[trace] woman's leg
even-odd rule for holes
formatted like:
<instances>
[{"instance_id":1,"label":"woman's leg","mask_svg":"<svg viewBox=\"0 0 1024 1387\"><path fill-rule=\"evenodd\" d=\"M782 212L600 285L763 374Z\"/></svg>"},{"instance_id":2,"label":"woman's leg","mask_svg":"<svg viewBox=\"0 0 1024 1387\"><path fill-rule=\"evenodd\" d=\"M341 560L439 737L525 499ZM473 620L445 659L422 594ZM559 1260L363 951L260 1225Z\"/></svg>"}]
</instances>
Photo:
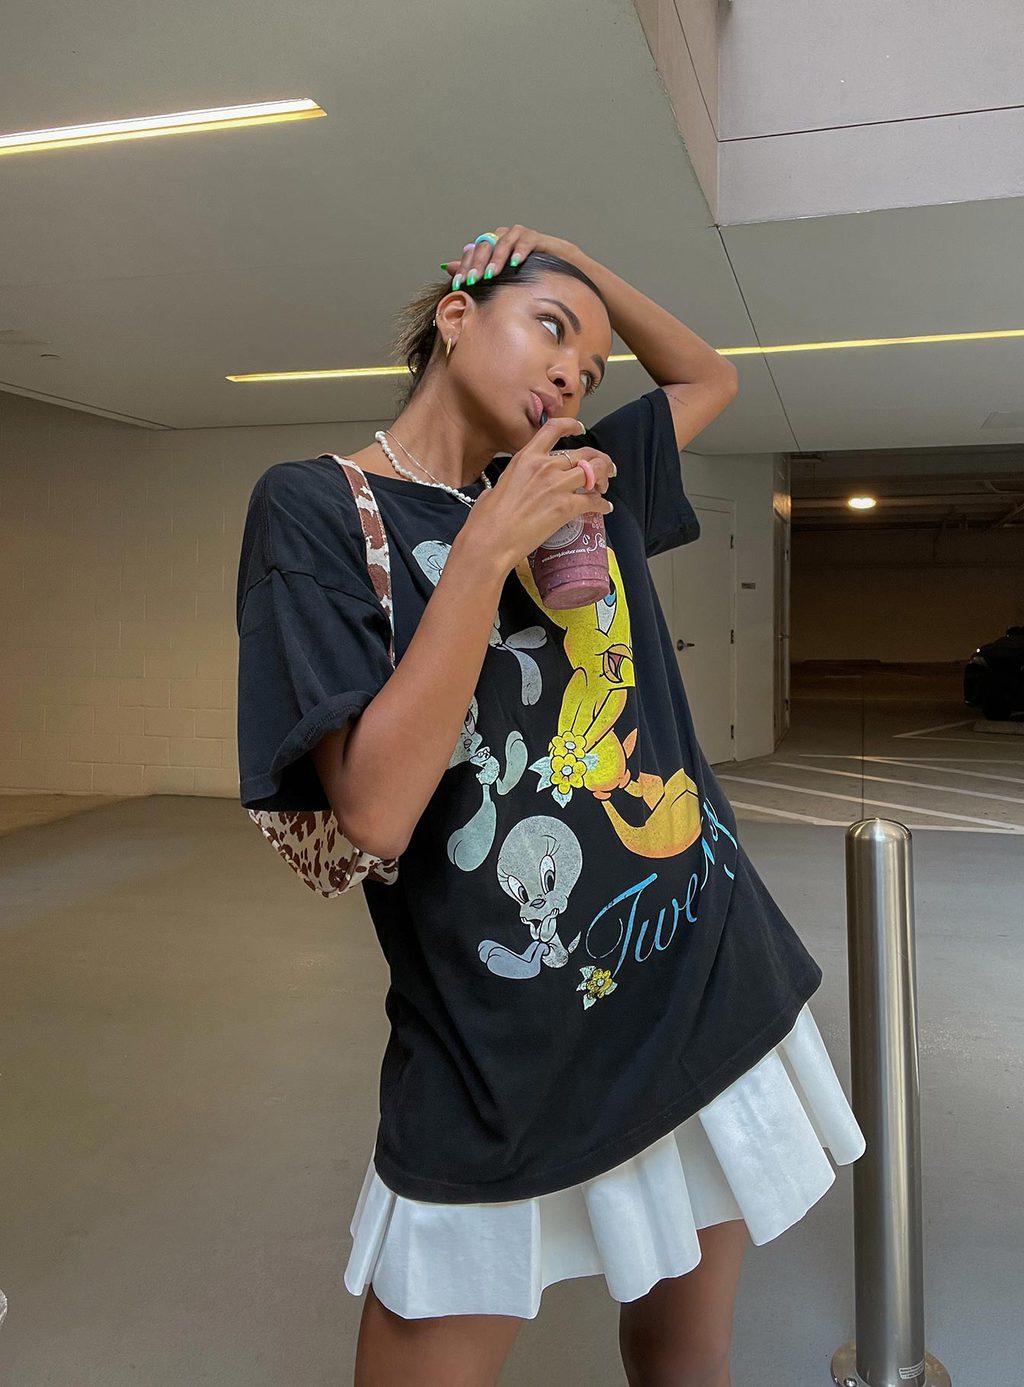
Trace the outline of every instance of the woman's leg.
<instances>
[{"instance_id":1,"label":"woman's leg","mask_svg":"<svg viewBox=\"0 0 1024 1387\"><path fill-rule=\"evenodd\" d=\"M687 1274L658 1281L645 1296L621 1305L619 1327L620 1350L629 1387L730 1387L729 1361L734 1304L741 1265L749 1235L743 1220L732 1220L697 1231L702 1251L701 1262Z\"/></svg>"},{"instance_id":2,"label":"woman's leg","mask_svg":"<svg viewBox=\"0 0 1024 1387\"><path fill-rule=\"evenodd\" d=\"M522 1321L516 1316L468 1314L409 1319L397 1315L381 1303L370 1284L364 1303L357 1343L354 1387L494 1387Z\"/></svg>"}]
</instances>

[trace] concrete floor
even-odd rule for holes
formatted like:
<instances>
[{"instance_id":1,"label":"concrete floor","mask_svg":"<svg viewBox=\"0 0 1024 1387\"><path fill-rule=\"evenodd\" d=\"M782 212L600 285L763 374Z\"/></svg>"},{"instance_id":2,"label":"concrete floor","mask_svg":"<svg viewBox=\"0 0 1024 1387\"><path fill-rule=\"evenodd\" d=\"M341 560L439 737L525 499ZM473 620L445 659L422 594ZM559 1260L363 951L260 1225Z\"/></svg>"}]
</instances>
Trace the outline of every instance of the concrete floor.
<instances>
[{"instance_id":1,"label":"concrete floor","mask_svg":"<svg viewBox=\"0 0 1024 1387\"><path fill-rule=\"evenodd\" d=\"M20 831L30 826L53 822L59 819L83 813L93 808L120 802L121 797L89 794L68 794L41 792L0 792L0 836Z\"/></svg>"},{"instance_id":2,"label":"concrete floor","mask_svg":"<svg viewBox=\"0 0 1024 1387\"><path fill-rule=\"evenodd\" d=\"M348 1224L375 1134L377 1066L386 1035L383 962L361 900L321 902L276 861L234 801L158 797L71 810L66 803L0 839L0 1283L11 1305L0 1331L0 1381L7 1387L335 1387L349 1384L361 1305L340 1282L350 1244ZM932 818L913 838L920 1002L927 1343L960 1384L1017 1382L1020 1353L1019 1287L1024 1279L1024 1201L1020 1199L1024 1010L1020 1004L1022 847L1016 833ZM746 1255L732 1356L735 1387L828 1387L830 1353L852 1335L851 1170L842 1168L830 1193L791 1231ZM812 1009L848 1088L843 825L860 817L860 805L724 781L726 792L762 808L737 811L745 848L826 973ZM774 757L729 768L734 774L834 788L836 777L805 780L772 762L822 752L837 769L843 756L904 754L982 757L972 744L901 736L966 717L954 693L908 694L884 687L794 687L793 729ZM503 1387L621 1387L614 1304L599 1277L549 1286L538 1319L525 1323L502 1379ZM1004 738L983 754L1016 761L985 769L1008 779L964 783L1019 798L1024 777L1024 739ZM1011 803L964 801L956 811L1013 824ZM782 804L799 818L771 818ZM965 727L933 736L975 736Z\"/></svg>"},{"instance_id":3,"label":"concrete floor","mask_svg":"<svg viewBox=\"0 0 1024 1387\"><path fill-rule=\"evenodd\" d=\"M962 666L888 666L824 662L794 666L791 693L791 728L773 755L713 767L739 817L752 821L808 823L839 826L873 814L897 819L913 831L1024 833L1024 717L990 723L962 702Z\"/></svg>"}]
</instances>

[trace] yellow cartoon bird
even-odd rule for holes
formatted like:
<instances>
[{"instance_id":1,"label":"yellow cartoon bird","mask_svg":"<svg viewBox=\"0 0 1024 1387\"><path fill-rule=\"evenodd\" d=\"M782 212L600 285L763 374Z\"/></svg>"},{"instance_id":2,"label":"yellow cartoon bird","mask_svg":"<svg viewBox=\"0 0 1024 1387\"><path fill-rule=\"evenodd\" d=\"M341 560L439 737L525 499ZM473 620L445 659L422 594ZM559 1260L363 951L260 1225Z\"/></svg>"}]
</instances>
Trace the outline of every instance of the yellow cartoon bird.
<instances>
[{"instance_id":1,"label":"yellow cartoon bird","mask_svg":"<svg viewBox=\"0 0 1024 1387\"><path fill-rule=\"evenodd\" d=\"M666 780L638 769L635 776L627 764L637 745L635 682L630 615L614 549L607 549L611 582L609 596L579 608L552 611L543 605L527 559L517 565L517 574L537 606L565 632L564 651L574 669L562 699L557 730L551 740L547 757L531 766L551 788L555 800L564 806L576 790L586 789L601 802L621 842L641 857L673 857L699 838L701 827L698 787L683 767ZM642 801L648 811L639 825L623 817L610 798L620 790Z\"/></svg>"}]
</instances>

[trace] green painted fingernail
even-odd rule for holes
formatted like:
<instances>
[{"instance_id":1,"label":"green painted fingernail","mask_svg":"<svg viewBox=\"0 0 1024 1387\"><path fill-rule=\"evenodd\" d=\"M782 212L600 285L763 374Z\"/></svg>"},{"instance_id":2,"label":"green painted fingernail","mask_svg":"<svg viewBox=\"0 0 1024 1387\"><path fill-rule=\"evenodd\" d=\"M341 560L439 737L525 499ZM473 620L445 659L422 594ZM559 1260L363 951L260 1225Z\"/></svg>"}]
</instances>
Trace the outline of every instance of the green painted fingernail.
<instances>
[{"instance_id":1,"label":"green painted fingernail","mask_svg":"<svg viewBox=\"0 0 1024 1387\"><path fill-rule=\"evenodd\" d=\"M521 258L517 255L513 255L510 263L513 268L518 267Z\"/></svg>"},{"instance_id":2,"label":"green painted fingernail","mask_svg":"<svg viewBox=\"0 0 1024 1387\"><path fill-rule=\"evenodd\" d=\"M469 272L466 282L466 287L471 287L476 281L478 277L478 272L474 269Z\"/></svg>"},{"instance_id":3,"label":"green painted fingernail","mask_svg":"<svg viewBox=\"0 0 1024 1387\"><path fill-rule=\"evenodd\" d=\"M452 286L452 290L458 290L460 287L462 279L461 273L457 273L454 278Z\"/></svg>"},{"instance_id":4,"label":"green painted fingernail","mask_svg":"<svg viewBox=\"0 0 1024 1387\"><path fill-rule=\"evenodd\" d=\"M483 275L484 280L489 280L493 277L494 271L494 266L489 264Z\"/></svg>"},{"instance_id":5,"label":"green painted fingernail","mask_svg":"<svg viewBox=\"0 0 1024 1387\"><path fill-rule=\"evenodd\" d=\"M440 266L443 270L447 272L448 268L448 262L440 262Z\"/></svg>"}]
</instances>

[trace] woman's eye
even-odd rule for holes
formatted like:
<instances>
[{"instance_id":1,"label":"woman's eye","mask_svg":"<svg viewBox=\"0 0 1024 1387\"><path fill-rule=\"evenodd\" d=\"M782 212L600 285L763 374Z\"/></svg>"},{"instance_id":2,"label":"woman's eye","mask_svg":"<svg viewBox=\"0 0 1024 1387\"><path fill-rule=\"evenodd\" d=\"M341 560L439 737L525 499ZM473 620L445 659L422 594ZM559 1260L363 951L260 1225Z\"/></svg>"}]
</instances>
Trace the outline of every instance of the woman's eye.
<instances>
[{"instance_id":1,"label":"woman's eye","mask_svg":"<svg viewBox=\"0 0 1024 1387\"><path fill-rule=\"evenodd\" d=\"M544 315L540 320L545 323L554 323L557 327L556 340L561 341L564 334L564 327L560 319L551 315ZM590 372L583 373L588 381L585 391L586 394L591 394L596 387L596 377Z\"/></svg>"}]
</instances>

